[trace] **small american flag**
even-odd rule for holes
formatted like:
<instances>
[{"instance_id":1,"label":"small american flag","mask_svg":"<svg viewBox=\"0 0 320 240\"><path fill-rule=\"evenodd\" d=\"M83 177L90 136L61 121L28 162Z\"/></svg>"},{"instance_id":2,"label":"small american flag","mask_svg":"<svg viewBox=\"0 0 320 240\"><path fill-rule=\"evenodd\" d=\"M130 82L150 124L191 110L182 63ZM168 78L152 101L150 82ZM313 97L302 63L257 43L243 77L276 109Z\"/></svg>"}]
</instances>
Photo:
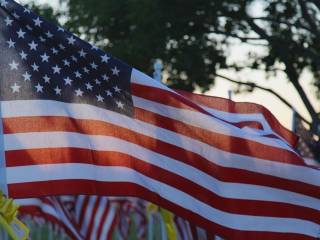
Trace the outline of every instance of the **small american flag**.
<instances>
[{"instance_id":1,"label":"small american flag","mask_svg":"<svg viewBox=\"0 0 320 240\"><path fill-rule=\"evenodd\" d=\"M87 196L81 195L76 197L75 208L75 218L79 228L81 235L84 236L84 239L93 240L106 240L111 239L113 231L117 222L119 208L119 204L116 202L114 202L106 197L92 196Z\"/></svg>"},{"instance_id":2,"label":"small american flag","mask_svg":"<svg viewBox=\"0 0 320 240\"><path fill-rule=\"evenodd\" d=\"M320 167L320 164L318 159L320 155L319 145L319 141L316 141L314 134L304 126L303 121L297 116L296 115L294 120L295 122L295 128L294 130L299 137L299 138L296 149L301 155L307 164L318 167Z\"/></svg>"},{"instance_id":3,"label":"small american flag","mask_svg":"<svg viewBox=\"0 0 320 240\"><path fill-rule=\"evenodd\" d=\"M320 175L317 169L307 166L292 147L296 138L277 121L269 111L259 105L244 103L236 103L223 99L174 91L58 27L52 25L23 7L10 0L0 0L0 55L1 119L3 123L3 142L6 168L1 177L7 184L9 197L18 198L38 197L52 195L99 195L139 197L157 204L198 225L211 234L216 234L226 239L314 239L319 237L320 201Z\"/></svg>"}]
</instances>

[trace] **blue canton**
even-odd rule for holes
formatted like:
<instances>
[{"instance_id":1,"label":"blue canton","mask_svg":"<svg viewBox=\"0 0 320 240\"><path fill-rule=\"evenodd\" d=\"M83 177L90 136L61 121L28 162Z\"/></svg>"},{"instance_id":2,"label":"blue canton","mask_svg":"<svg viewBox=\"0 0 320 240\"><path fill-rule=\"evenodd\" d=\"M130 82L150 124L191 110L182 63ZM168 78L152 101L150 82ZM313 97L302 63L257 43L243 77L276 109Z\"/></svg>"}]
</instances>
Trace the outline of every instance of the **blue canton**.
<instances>
[{"instance_id":1,"label":"blue canton","mask_svg":"<svg viewBox=\"0 0 320 240\"><path fill-rule=\"evenodd\" d=\"M132 68L117 59L112 57L96 47L80 39L62 28L49 23L26 8L10 0L0 0L0 100L28 100L39 99L60 101L70 103L85 103L131 116L133 111L133 106L130 88L130 79Z\"/></svg>"}]
</instances>

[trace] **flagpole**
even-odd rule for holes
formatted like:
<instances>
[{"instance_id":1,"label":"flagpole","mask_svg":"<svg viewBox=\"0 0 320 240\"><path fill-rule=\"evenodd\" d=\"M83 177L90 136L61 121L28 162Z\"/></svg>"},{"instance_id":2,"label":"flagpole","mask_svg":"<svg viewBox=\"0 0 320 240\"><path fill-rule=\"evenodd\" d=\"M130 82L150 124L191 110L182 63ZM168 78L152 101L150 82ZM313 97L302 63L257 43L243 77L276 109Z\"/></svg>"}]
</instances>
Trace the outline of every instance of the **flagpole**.
<instances>
[{"instance_id":1,"label":"flagpole","mask_svg":"<svg viewBox=\"0 0 320 240\"><path fill-rule=\"evenodd\" d=\"M229 89L228 92L228 99L231 100L232 100L232 90Z\"/></svg>"},{"instance_id":2,"label":"flagpole","mask_svg":"<svg viewBox=\"0 0 320 240\"><path fill-rule=\"evenodd\" d=\"M7 180L6 167L5 157L4 138L3 126L2 115L2 105L0 102L0 189L4 195L8 196Z\"/></svg>"},{"instance_id":3,"label":"flagpole","mask_svg":"<svg viewBox=\"0 0 320 240\"><path fill-rule=\"evenodd\" d=\"M154 63L153 68L154 66L154 70L153 77L154 79L160 82L162 82L162 73L163 65L161 60L159 59L157 59Z\"/></svg>"},{"instance_id":4,"label":"flagpole","mask_svg":"<svg viewBox=\"0 0 320 240\"><path fill-rule=\"evenodd\" d=\"M3 130L2 111L2 107L0 102L0 189L4 195L8 196L7 182L6 171L5 157L4 146L4 134ZM1 239L8 240L8 236L7 233L3 227L2 226L0 230L1 232Z\"/></svg>"},{"instance_id":5,"label":"flagpole","mask_svg":"<svg viewBox=\"0 0 320 240\"><path fill-rule=\"evenodd\" d=\"M296 124L296 120L297 114L294 108L292 108L292 131L295 132L296 132L296 126L297 128Z\"/></svg>"}]
</instances>

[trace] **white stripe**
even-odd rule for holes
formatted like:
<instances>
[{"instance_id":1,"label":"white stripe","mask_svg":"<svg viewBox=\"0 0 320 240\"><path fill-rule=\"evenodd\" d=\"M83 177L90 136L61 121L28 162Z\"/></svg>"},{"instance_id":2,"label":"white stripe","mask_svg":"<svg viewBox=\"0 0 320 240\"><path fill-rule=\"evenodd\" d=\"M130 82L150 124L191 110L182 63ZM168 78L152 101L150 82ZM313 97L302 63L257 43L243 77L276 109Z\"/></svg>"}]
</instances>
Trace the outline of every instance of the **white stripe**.
<instances>
[{"instance_id":1,"label":"white stripe","mask_svg":"<svg viewBox=\"0 0 320 240\"><path fill-rule=\"evenodd\" d=\"M16 199L15 202L17 205L28 207L26 206L33 207L39 207L43 213L47 214L62 222L76 237L77 235L77 239L83 239L78 233L75 229L73 225L65 215L65 214L61 208L56 202L53 198L48 198L48 199L50 203L44 202L41 199L37 198L29 198L27 199Z\"/></svg>"},{"instance_id":2,"label":"white stripe","mask_svg":"<svg viewBox=\"0 0 320 240\"><path fill-rule=\"evenodd\" d=\"M99 240L103 240L107 239L109 233L112 226L112 224L114 220L116 212L116 209L111 203L110 206L107 216L107 218L104 222L103 228L100 236Z\"/></svg>"},{"instance_id":3,"label":"white stripe","mask_svg":"<svg viewBox=\"0 0 320 240\"><path fill-rule=\"evenodd\" d=\"M148 163L152 164L188 179L199 185L220 196L225 198L258 200L267 201L289 203L301 206L309 207L318 210L320 209L320 200L315 198L296 193L274 188L247 184L222 182L210 176L195 168L188 165L152 151L135 144L117 138L105 136L83 135L85 134L62 132L37 132L35 133L25 133L9 135L5 135L6 142L10 143L13 146L6 148L8 150L52 148L69 147L90 149L100 151L111 151L120 152L134 157ZM21 175L10 175L10 168L8 168L8 184L23 182L25 180L19 180ZM50 167L44 171L50 172ZM37 176L32 176L32 178L37 178Z\"/></svg>"},{"instance_id":4,"label":"white stripe","mask_svg":"<svg viewBox=\"0 0 320 240\"><path fill-rule=\"evenodd\" d=\"M3 129L3 124L1 116L2 116L2 112L1 103L0 106L0 189L4 195L8 196L8 189L7 184L6 169L5 152L4 148Z\"/></svg>"},{"instance_id":5,"label":"white stripe","mask_svg":"<svg viewBox=\"0 0 320 240\"><path fill-rule=\"evenodd\" d=\"M136 69L132 69L131 78L131 82L134 83L157 88L165 90L171 92L175 92L162 83L152 78Z\"/></svg>"},{"instance_id":6,"label":"white stripe","mask_svg":"<svg viewBox=\"0 0 320 240\"><path fill-rule=\"evenodd\" d=\"M105 197L97 197L100 199L99 206L98 206L96 214L92 217L94 218L93 226L90 237L91 240L97 240L97 233L98 229L101 224L104 224L104 219L102 219L103 213L105 212L107 205L107 198ZM98 202L98 199L97 200Z\"/></svg>"},{"instance_id":7,"label":"white stripe","mask_svg":"<svg viewBox=\"0 0 320 240\"><path fill-rule=\"evenodd\" d=\"M209 220L226 227L240 230L257 231L263 231L291 233L295 233L302 234L318 238L319 228L318 224L304 220L289 218L265 217L244 215L227 213L213 208L185 193L165 184L143 175L131 169L123 167L100 167L84 164L54 164L50 166L38 166L18 167L10 168L8 176L10 178L15 175L21 176L22 182L34 182L36 179L30 176L37 172L37 177L42 181L74 179L85 179L106 182L131 182L143 186L153 192L157 193L164 198ZM42 169L50 169L50 174L46 171Z\"/></svg>"},{"instance_id":8,"label":"white stripe","mask_svg":"<svg viewBox=\"0 0 320 240\"><path fill-rule=\"evenodd\" d=\"M54 198L49 198L52 199L54 205L58 215L58 218L77 238L78 240L83 239L79 234L78 232L70 221L68 217L66 216L64 212L61 208L60 204L58 204Z\"/></svg>"},{"instance_id":9,"label":"white stripe","mask_svg":"<svg viewBox=\"0 0 320 240\"><path fill-rule=\"evenodd\" d=\"M83 195L79 195L76 197L77 199L75 207L75 218L78 223L80 221L80 217L82 209L85 196Z\"/></svg>"},{"instance_id":10,"label":"white stripe","mask_svg":"<svg viewBox=\"0 0 320 240\"><path fill-rule=\"evenodd\" d=\"M234 113L226 112L211 108L200 104L195 101L189 99L167 87L167 86L162 83L158 81L156 81L147 75L139 71L140 70L133 69L131 76L131 82L142 85L156 88L177 94L184 98L188 99L190 101L194 102L199 106L210 113L219 118L231 122L236 123L244 121L257 121L261 123L263 127L263 133L260 134L275 134L271 128L269 123L266 119L264 115L261 113Z\"/></svg>"},{"instance_id":11,"label":"white stripe","mask_svg":"<svg viewBox=\"0 0 320 240\"><path fill-rule=\"evenodd\" d=\"M82 104L73 104L51 101L10 101L6 102L2 102L3 117L43 116L60 116L71 117L79 119L86 119L99 120L117 125L165 142L185 149L196 153L214 163L220 166L247 170L274 176L281 178L298 181L315 185L320 187L320 175L318 170L285 163L281 163L281 155L278 162L265 160L248 156L226 152L199 141L171 131L137 120L133 121L132 119L121 114L95 107ZM10 151L11 142L5 141L6 149Z\"/></svg>"},{"instance_id":12,"label":"white stripe","mask_svg":"<svg viewBox=\"0 0 320 240\"><path fill-rule=\"evenodd\" d=\"M3 111L3 117L44 116L66 116L74 117L78 119L88 119L106 121L115 124L119 122L123 122L122 126L126 128L132 125L134 121L133 119L120 114L90 105L82 104L73 104L47 100L22 100L18 101L7 101L1 102ZM226 123L220 120L198 112L176 108L161 104L137 97L133 96L134 105L138 107L185 123L212 132L220 133L229 136L236 137L261 143L267 145L292 151L290 147L282 141L278 139L260 136L255 134L251 134L247 131Z\"/></svg>"},{"instance_id":13,"label":"white stripe","mask_svg":"<svg viewBox=\"0 0 320 240\"><path fill-rule=\"evenodd\" d=\"M92 215L93 211L95 203L96 203L97 197L95 196L91 196L89 199L87 206L86 206L84 218L81 227L81 231L80 231L82 235L87 236L90 222L92 217L95 217L93 216Z\"/></svg>"},{"instance_id":14,"label":"white stripe","mask_svg":"<svg viewBox=\"0 0 320 240\"><path fill-rule=\"evenodd\" d=\"M133 96L134 105L137 107L142 108L149 111L172 119L177 120L189 125L207 130L213 132L233 137L237 137L243 139L258 142L270 146L287 150L292 152L292 149L285 143L281 140L274 138L265 137L253 134L245 129L239 128L216 118L211 117L200 112L192 111L173 107L151 101L144 99L139 97Z\"/></svg>"}]
</instances>

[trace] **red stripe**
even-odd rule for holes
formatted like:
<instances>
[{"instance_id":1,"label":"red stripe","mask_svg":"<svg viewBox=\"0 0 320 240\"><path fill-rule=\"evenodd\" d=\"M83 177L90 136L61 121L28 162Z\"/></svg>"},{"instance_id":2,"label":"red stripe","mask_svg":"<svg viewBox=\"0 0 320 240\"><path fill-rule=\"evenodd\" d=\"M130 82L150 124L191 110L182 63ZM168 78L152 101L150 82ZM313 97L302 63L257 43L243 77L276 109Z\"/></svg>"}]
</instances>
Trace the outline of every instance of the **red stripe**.
<instances>
[{"instance_id":1,"label":"red stripe","mask_svg":"<svg viewBox=\"0 0 320 240\"><path fill-rule=\"evenodd\" d=\"M193 97L188 94L187 98L173 92L157 88L132 83L131 85L132 93L133 95L163 104L178 108L186 109L201 112L207 115L212 115L208 112L199 106L198 103L200 102L205 105L215 109L224 111L217 104L209 104L209 102L213 102L216 100L203 100L205 97L200 101L200 97ZM272 114L265 108L261 106L252 104L246 103L235 103L229 100L226 102L220 102L220 105L230 105L227 112L232 112L232 109L236 113L262 113L265 117L271 127L279 134L290 143L291 146L295 146L297 142L297 136L282 126ZM196 104L188 99L189 98L194 101L196 99ZM231 124L229 121L222 120ZM255 112L249 112L253 110ZM245 105L248 104L248 107Z\"/></svg>"},{"instance_id":2,"label":"red stripe","mask_svg":"<svg viewBox=\"0 0 320 240\"><path fill-rule=\"evenodd\" d=\"M136 184L132 183L105 182L101 182L86 180L58 180L56 181L37 182L17 184L10 184L8 187L12 197L15 198L21 198L39 196L45 196L49 194L60 195L73 194L77 194L80 192L83 194L93 195L124 196L141 197L173 212L174 212L188 220L196 223L210 232L215 232L222 237L228 239L241 239L252 240L261 239L276 240L280 239L285 240L310 240L314 238L299 234L289 233L264 232L250 231L241 231L223 227L207 220L197 214L183 208L164 199L159 195Z\"/></svg>"},{"instance_id":3,"label":"red stripe","mask_svg":"<svg viewBox=\"0 0 320 240\"><path fill-rule=\"evenodd\" d=\"M86 211L88 206L89 198L85 197L83 201L81 210L80 215L78 221L77 221L80 227L81 230L83 227ZM80 192L76 193L78 194L82 193Z\"/></svg>"},{"instance_id":4,"label":"red stripe","mask_svg":"<svg viewBox=\"0 0 320 240\"><path fill-rule=\"evenodd\" d=\"M94 197L95 199L95 201L92 213L90 213L89 218L90 216L90 220L88 224L88 230L86 234L86 239L89 240L91 239L92 231L94 226L95 218L96 220L96 215L97 211L100 206L100 198L98 197ZM89 196L88 198L90 198Z\"/></svg>"},{"instance_id":5,"label":"red stripe","mask_svg":"<svg viewBox=\"0 0 320 240\"><path fill-rule=\"evenodd\" d=\"M183 135L200 141L209 145L220 149L224 151L274 161L305 166L304 161L297 155L293 152L252 141L236 137L232 137L225 135L208 131L201 128L191 126L181 122L146 111L142 109L136 108L135 111L135 118L153 125L176 132ZM4 134L31 132L56 131L63 131L76 132L94 135L109 135L116 136L121 134L127 138L121 137L130 141L132 141L137 138L137 132L105 122L93 120L83 120L64 117L22 117L20 118L3 118ZM118 128L116 133L113 128ZM142 136L140 133L138 137Z\"/></svg>"},{"instance_id":6,"label":"red stripe","mask_svg":"<svg viewBox=\"0 0 320 240\"><path fill-rule=\"evenodd\" d=\"M27 205L25 206L23 205L19 207L19 212L22 214L27 214L31 215L35 217L40 217L45 219L50 222L59 226L64 229L68 236L75 240L78 240L78 238L74 235L72 231L62 220L58 219L54 216L50 214L43 211L42 210L41 206L35 205ZM55 208L50 201L49 203L48 200L49 199L41 198L41 201L43 205L48 205L53 208Z\"/></svg>"},{"instance_id":7,"label":"red stripe","mask_svg":"<svg viewBox=\"0 0 320 240\"><path fill-rule=\"evenodd\" d=\"M117 224L119 216L119 213L117 212L113 219L109 230L107 236L107 240L111 240L112 239L112 235L113 231L115 228Z\"/></svg>"},{"instance_id":8,"label":"red stripe","mask_svg":"<svg viewBox=\"0 0 320 240\"><path fill-rule=\"evenodd\" d=\"M249 215L297 218L313 221L320 223L320 212L313 209L298 206L290 204L280 203L265 201L245 200L224 198L219 196L187 179L158 167L151 165L133 157L121 153L111 152L91 152L74 149L72 155L65 151L66 155L60 156L64 161L76 163L75 162L100 165L101 166L117 166L126 167L137 171L144 175L181 190L207 204L223 211L232 213ZM46 155L41 153L37 154L34 152L34 160L43 164L41 161ZM95 162L95 159L103 159L103 162ZM83 224L83 219L80 219L81 227ZM88 208L85 204L83 208L84 209Z\"/></svg>"},{"instance_id":9,"label":"red stripe","mask_svg":"<svg viewBox=\"0 0 320 240\"><path fill-rule=\"evenodd\" d=\"M100 223L98 228L97 231L97 240L104 240L100 238L102 237L101 236L103 228L104 225L108 216L110 209L110 204L108 199L104 207L104 211L102 216L101 219L101 223Z\"/></svg>"},{"instance_id":10,"label":"red stripe","mask_svg":"<svg viewBox=\"0 0 320 240\"><path fill-rule=\"evenodd\" d=\"M281 124L268 109L263 106L254 103L242 102L235 102L231 100L223 98L218 97L208 96L201 94L190 93L179 90L175 90L180 94L193 101L197 103L208 107L214 109L226 112L234 113L255 114L253 113L263 114L272 129L289 142L292 147L296 146L297 142L297 136L292 132L281 125Z\"/></svg>"},{"instance_id":11,"label":"red stripe","mask_svg":"<svg viewBox=\"0 0 320 240\"><path fill-rule=\"evenodd\" d=\"M198 140L209 145L225 151L258 158L263 159L279 162L283 162L297 165L306 166L302 159L296 154L290 151L283 149L270 146L257 142L237 137L230 136L212 132L201 128L188 125L180 121L174 120L136 107L135 112L135 118L140 120L162 128L170 130L191 138Z\"/></svg>"},{"instance_id":12,"label":"red stripe","mask_svg":"<svg viewBox=\"0 0 320 240\"><path fill-rule=\"evenodd\" d=\"M148 86L141 85L139 84L131 83L131 90L133 95L139 97L144 98L149 100L167 105L174 107L191 110L203 113L211 116L211 114L203 109L203 108L182 96L173 92L168 91L161 89Z\"/></svg>"},{"instance_id":13,"label":"red stripe","mask_svg":"<svg viewBox=\"0 0 320 240\"><path fill-rule=\"evenodd\" d=\"M194 240L199 240L197 231L197 227L193 224L190 224L190 226L192 237Z\"/></svg>"},{"instance_id":14,"label":"red stripe","mask_svg":"<svg viewBox=\"0 0 320 240\"><path fill-rule=\"evenodd\" d=\"M312 185L296 181L283 179L281 178L239 169L221 167L192 152L180 148L172 145L114 125L97 121L87 120L78 120L62 117L36 117L32 118L23 118L3 119L5 133L18 132L57 131L68 131L92 134L113 136L139 145L161 154L165 155L192 166L222 181L229 182L234 182L254 184L268 186L296 192L311 196L318 197L319 188ZM24 159L18 156L19 151L6 151L6 162L7 166L17 166L34 164L35 157L29 157L33 150L24 151ZM59 157L61 149L59 149L54 152L48 152L42 161L47 161L42 163L58 162ZM273 152L273 157L279 159L285 154ZM46 149L37 150L37 153L46 153ZM164 120L160 118L159 124L166 124ZM203 139L211 138L206 134ZM148 119L149 115L145 115L144 120ZM226 144L231 145L237 144L227 142ZM85 156L90 157L90 151ZM69 154L73 154L72 149ZM253 148L252 151L258 150ZM219 141L221 144L223 141ZM272 153L270 150L268 153Z\"/></svg>"}]
</instances>

